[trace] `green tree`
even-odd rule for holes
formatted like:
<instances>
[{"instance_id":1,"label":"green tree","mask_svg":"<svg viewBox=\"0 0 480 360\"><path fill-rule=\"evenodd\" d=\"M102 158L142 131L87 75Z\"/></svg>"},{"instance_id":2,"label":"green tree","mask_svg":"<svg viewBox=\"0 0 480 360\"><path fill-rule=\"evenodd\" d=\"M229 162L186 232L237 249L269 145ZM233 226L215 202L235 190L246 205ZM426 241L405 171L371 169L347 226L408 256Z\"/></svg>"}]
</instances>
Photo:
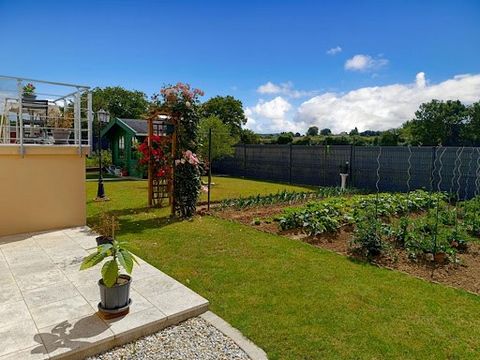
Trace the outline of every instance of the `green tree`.
<instances>
[{"instance_id":1,"label":"green tree","mask_svg":"<svg viewBox=\"0 0 480 360\"><path fill-rule=\"evenodd\" d=\"M357 127L356 127L350 131L349 135L351 136L355 136L359 135L359 132Z\"/></svg>"},{"instance_id":2,"label":"green tree","mask_svg":"<svg viewBox=\"0 0 480 360\"><path fill-rule=\"evenodd\" d=\"M246 124L247 120L244 111L242 102L232 96L216 96L203 103L201 107L201 113L204 118L215 116L221 120L224 124L228 125L230 132L233 136L240 136L242 130L241 126Z\"/></svg>"},{"instance_id":3,"label":"green tree","mask_svg":"<svg viewBox=\"0 0 480 360\"><path fill-rule=\"evenodd\" d=\"M230 134L230 128L225 124L216 116L210 116L210 117L201 119L199 126L199 134L201 147L199 152L203 159L208 159L208 146L209 144L208 139L209 129L212 129L212 151L211 155L212 161L226 156L233 155L234 151L234 145L238 142L238 138Z\"/></svg>"},{"instance_id":4,"label":"green tree","mask_svg":"<svg viewBox=\"0 0 480 360\"><path fill-rule=\"evenodd\" d=\"M332 132L329 128L325 128L320 131L320 135L327 136L332 134Z\"/></svg>"},{"instance_id":5,"label":"green tree","mask_svg":"<svg viewBox=\"0 0 480 360\"><path fill-rule=\"evenodd\" d=\"M290 133L282 133L278 136L276 141L278 145L279 144L288 144L293 142L293 134L289 132Z\"/></svg>"},{"instance_id":6,"label":"green tree","mask_svg":"<svg viewBox=\"0 0 480 360\"><path fill-rule=\"evenodd\" d=\"M316 126L312 126L308 128L306 135L309 136L317 136L319 133L319 128Z\"/></svg>"},{"instance_id":7,"label":"green tree","mask_svg":"<svg viewBox=\"0 0 480 360\"><path fill-rule=\"evenodd\" d=\"M401 140L400 132L399 131L394 129L395 130L389 130L382 133L379 137L378 141L378 145L385 146L394 146L399 145L399 144Z\"/></svg>"},{"instance_id":8,"label":"green tree","mask_svg":"<svg viewBox=\"0 0 480 360\"><path fill-rule=\"evenodd\" d=\"M243 144L259 144L261 141L260 136L251 130L249 129L242 129L241 131L240 138L240 142Z\"/></svg>"},{"instance_id":9,"label":"green tree","mask_svg":"<svg viewBox=\"0 0 480 360\"><path fill-rule=\"evenodd\" d=\"M141 91L129 90L128 90L118 86L114 87L96 88L92 90L92 106L94 113L101 109L107 110L110 114L111 117L128 118L134 118L132 119L141 118L147 111L149 106L149 102L145 94Z\"/></svg>"},{"instance_id":10,"label":"green tree","mask_svg":"<svg viewBox=\"0 0 480 360\"><path fill-rule=\"evenodd\" d=\"M417 145L429 145L433 146L441 144L448 146L458 145L462 144L462 140L461 134L464 133L468 114L467 108L458 100L451 100L445 101L433 100L429 102L421 104L419 108L415 113L415 118L403 125L405 132L409 137L410 143Z\"/></svg>"},{"instance_id":11,"label":"green tree","mask_svg":"<svg viewBox=\"0 0 480 360\"><path fill-rule=\"evenodd\" d=\"M473 145L478 146L480 145L480 101L475 103L468 107L468 116L469 120L467 125L465 127L463 132L462 137L467 140Z\"/></svg>"}]
</instances>

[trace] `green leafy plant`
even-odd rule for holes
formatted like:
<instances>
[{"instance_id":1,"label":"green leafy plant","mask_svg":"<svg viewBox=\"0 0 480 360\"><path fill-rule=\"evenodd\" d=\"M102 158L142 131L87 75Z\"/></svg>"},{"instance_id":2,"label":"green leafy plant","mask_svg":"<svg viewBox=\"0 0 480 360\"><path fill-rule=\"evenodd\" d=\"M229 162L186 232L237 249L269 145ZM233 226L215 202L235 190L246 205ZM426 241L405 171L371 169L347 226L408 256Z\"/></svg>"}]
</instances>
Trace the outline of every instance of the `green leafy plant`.
<instances>
[{"instance_id":1,"label":"green leafy plant","mask_svg":"<svg viewBox=\"0 0 480 360\"><path fill-rule=\"evenodd\" d=\"M353 250L359 252L366 257L370 259L381 254L386 247L386 244L383 239L383 233L389 230L383 226L382 222L372 217L358 223L351 243Z\"/></svg>"},{"instance_id":2,"label":"green leafy plant","mask_svg":"<svg viewBox=\"0 0 480 360\"><path fill-rule=\"evenodd\" d=\"M24 86L23 87L23 94L26 95L34 95L35 93L36 87L31 83L29 83Z\"/></svg>"},{"instance_id":3,"label":"green leafy plant","mask_svg":"<svg viewBox=\"0 0 480 360\"><path fill-rule=\"evenodd\" d=\"M354 225L364 221L373 214L377 214L378 217L384 219L403 215L410 211L423 211L435 206L437 198L443 199L444 194L430 194L427 192L420 190L407 194L398 194L382 193L377 195L356 195L348 197L330 197L317 202L310 202L302 207L287 209L279 220L280 226L282 230L301 228L305 230L311 235L316 235L325 232L337 230L341 226L349 224Z\"/></svg>"},{"instance_id":4,"label":"green leafy plant","mask_svg":"<svg viewBox=\"0 0 480 360\"><path fill-rule=\"evenodd\" d=\"M102 150L102 166L107 167L108 167L113 164L112 159L112 154L110 150ZM99 165L99 157L98 152L97 152L86 158L86 167L98 167Z\"/></svg>"},{"instance_id":5,"label":"green leafy plant","mask_svg":"<svg viewBox=\"0 0 480 360\"><path fill-rule=\"evenodd\" d=\"M313 191L309 192L283 191L266 195L259 195L242 198L227 199L222 201L221 206L223 208L229 208L242 209L255 206L262 206L278 204L292 204L305 201L320 199L328 197L340 196L358 193L360 191L356 189L347 189L343 191L338 187L321 187Z\"/></svg>"},{"instance_id":6,"label":"green leafy plant","mask_svg":"<svg viewBox=\"0 0 480 360\"><path fill-rule=\"evenodd\" d=\"M103 265L101 269L101 274L103 282L107 287L112 287L117 284L120 273L121 266L129 275L133 271L134 262L138 264L138 263L134 256L123 246L125 243L113 240L113 243L104 244L97 247L97 251L85 257L81 265L80 270L84 270L92 267L109 258Z\"/></svg>"},{"instance_id":7,"label":"green leafy plant","mask_svg":"<svg viewBox=\"0 0 480 360\"><path fill-rule=\"evenodd\" d=\"M460 252L464 252L467 251L469 243L464 232L458 229L453 229L447 236L447 240L449 243L450 247Z\"/></svg>"},{"instance_id":8,"label":"green leafy plant","mask_svg":"<svg viewBox=\"0 0 480 360\"><path fill-rule=\"evenodd\" d=\"M410 239L411 235L409 227L410 223L410 219L406 216L402 216L399 220L397 227L393 230L393 234L395 242L401 247L403 248L405 245Z\"/></svg>"}]
</instances>

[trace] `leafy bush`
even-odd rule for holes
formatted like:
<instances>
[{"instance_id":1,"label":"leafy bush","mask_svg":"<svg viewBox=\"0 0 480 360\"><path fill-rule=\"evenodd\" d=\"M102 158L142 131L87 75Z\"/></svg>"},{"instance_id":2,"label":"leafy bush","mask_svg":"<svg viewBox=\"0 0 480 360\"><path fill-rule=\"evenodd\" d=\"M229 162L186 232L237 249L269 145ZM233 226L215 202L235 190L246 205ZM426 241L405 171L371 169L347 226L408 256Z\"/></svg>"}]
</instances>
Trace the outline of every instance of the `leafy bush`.
<instances>
[{"instance_id":1,"label":"leafy bush","mask_svg":"<svg viewBox=\"0 0 480 360\"><path fill-rule=\"evenodd\" d=\"M411 236L410 229L409 224L410 226L410 219L406 216L402 216L399 220L397 227L393 230L393 236L395 241L400 247L404 247L406 243L410 241Z\"/></svg>"},{"instance_id":2,"label":"leafy bush","mask_svg":"<svg viewBox=\"0 0 480 360\"><path fill-rule=\"evenodd\" d=\"M443 252L453 255L457 252L462 252L467 250L468 246L468 240L465 231L457 229L451 229L447 227L440 227L441 223L437 224L435 217L430 214L429 215L412 221L412 229L411 234L405 243L405 247L413 258L427 254L435 254Z\"/></svg>"},{"instance_id":3,"label":"leafy bush","mask_svg":"<svg viewBox=\"0 0 480 360\"><path fill-rule=\"evenodd\" d=\"M465 215L464 216L464 222L466 230L473 236L480 237L480 197L476 197L472 199L464 202L463 203L463 207Z\"/></svg>"},{"instance_id":4,"label":"leafy bush","mask_svg":"<svg viewBox=\"0 0 480 360\"><path fill-rule=\"evenodd\" d=\"M112 163L112 154L110 150L102 150L102 166L104 167L108 167L113 164ZM93 153L92 155L86 158L86 167L98 167L99 165L99 158L98 153Z\"/></svg>"},{"instance_id":5,"label":"leafy bush","mask_svg":"<svg viewBox=\"0 0 480 360\"><path fill-rule=\"evenodd\" d=\"M298 210L294 209L290 210L286 210L285 216L280 218L280 226L282 230L300 228L310 235L315 236L323 233L336 231L342 224L341 219L342 209L345 204L345 198L332 198L327 201L319 203L308 203L305 208Z\"/></svg>"},{"instance_id":6,"label":"leafy bush","mask_svg":"<svg viewBox=\"0 0 480 360\"><path fill-rule=\"evenodd\" d=\"M351 244L354 250L361 253L364 256L370 259L381 254L386 247L386 243L383 239L384 232L389 230L382 223L382 222L372 216L364 221L357 223L353 238Z\"/></svg>"}]
</instances>

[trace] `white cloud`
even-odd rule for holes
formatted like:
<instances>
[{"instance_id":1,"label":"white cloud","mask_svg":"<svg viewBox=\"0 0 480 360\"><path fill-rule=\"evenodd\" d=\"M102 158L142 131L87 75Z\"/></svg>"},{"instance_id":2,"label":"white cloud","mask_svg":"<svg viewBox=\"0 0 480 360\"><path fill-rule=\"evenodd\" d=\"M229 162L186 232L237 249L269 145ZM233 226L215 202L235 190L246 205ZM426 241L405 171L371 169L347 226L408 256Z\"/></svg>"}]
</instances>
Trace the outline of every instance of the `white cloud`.
<instances>
[{"instance_id":1,"label":"white cloud","mask_svg":"<svg viewBox=\"0 0 480 360\"><path fill-rule=\"evenodd\" d=\"M263 94L276 94L281 92L282 91L282 87L273 83L269 81L265 84L262 85L257 88L257 92Z\"/></svg>"},{"instance_id":2,"label":"white cloud","mask_svg":"<svg viewBox=\"0 0 480 360\"><path fill-rule=\"evenodd\" d=\"M257 92L261 94L274 95L282 95L293 98L297 98L316 95L317 91L308 91L298 90L294 89L294 86L292 82L288 82L276 84L269 81L262 85L257 88Z\"/></svg>"},{"instance_id":3,"label":"white cloud","mask_svg":"<svg viewBox=\"0 0 480 360\"><path fill-rule=\"evenodd\" d=\"M326 54L331 55L336 55L336 54L341 52L342 50L343 49L339 46L337 46L335 47L330 49L326 51Z\"/></svg>"},{"instance_id":4,"label":"white cloud","mask_svg":"<svg viewBox=\"0 0 480 360\"><path fill-rule=\"evenodd\" d=\"M298 131L299 124L288 119L292 117L290 112L292 108L291 104L281 96L278 96L269 101L259 100L255 106L246 108L245 113L247 117L247 122L246 127L261 133L274 133L284 131Z\"/></svg>"},{"instance_id":5,"label":"white cloud","mask_svg":"<svg viewBox=\"0 0 480 360\"><path fill-rule=\"evenodd\" d=\"M419 72L416 76L415 82L407 84L398 84L361 88L345 93L338 93L330 92L314 97L300 105L294 118L294 122L300 124L316 125L320 128L329 128L334 132L348 131L355 127L361 131L369 129L376 130L384 130L400 126L404 122L412 118L421 103L436 99L441 100L458 99L465 103L471 103L480 100L480 74L472 75L459 75L437 84L428 84L424 72Z\"/></svg>"},{"instance_id":6,"label":"white cloud","mask_svg":"<svg viewBox=\"0 0 480 360\"><path fill-rule=\"evenodd\" d=\"M354 56L346 61L344 66L345 70L356 71L371 71L380 69L388 64L388 60L380 57L374 58L369 55L358 54Z\"/></svg>"},{"instance_id":7,"label":"white cloud","mask_svg":"<svg viewBox=\"0 0 480 360\"><path fill-rule=\"evenodd\" d=\"M424 88L426 86L426 82L425 73L423 72L418 72L416 76L416 83L417 87L422 88Z\"/></svg>"}]
</instances>

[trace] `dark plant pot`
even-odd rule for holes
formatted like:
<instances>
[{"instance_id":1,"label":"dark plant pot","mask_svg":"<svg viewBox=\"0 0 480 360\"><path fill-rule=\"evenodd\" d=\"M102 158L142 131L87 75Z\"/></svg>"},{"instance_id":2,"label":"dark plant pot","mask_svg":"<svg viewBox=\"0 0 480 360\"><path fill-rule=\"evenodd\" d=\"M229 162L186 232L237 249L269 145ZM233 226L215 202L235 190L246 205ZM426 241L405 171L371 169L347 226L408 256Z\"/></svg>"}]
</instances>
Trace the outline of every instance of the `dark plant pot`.
<instances>
[{"instance_id":1,"label":"dark plant pot","mask_svg":"<svg viewBox=\"0 0 480 360\"><path fill-rule=\"evenodd\" d=\"M98 246L106 244L112 244L113 242L113 238L106 236L99 236L95 238L97 239L96 240L97 246Z\"/></svg>"},{"instance_id":2,"label":"dark plant pot","mask_svg":"<svg viewBox=\"0 0 480 360\"><path fill-rule=\"evenodd\" d=\"M445 263L447 259L447 254L444 252L439 252L435 254L434 257L435 262L441 264Z\"/></svg>"},{"instance_id":3,"label":"dark plant pot","mask_svg":"<svg viewBox=\"0 0 480 360\"><path fill-rule=\"evenodd\" d=\"M118 278L126 280L124 283L110 287L105 286L101 278L98 283L100 291L100 296L101 300L98 306L99 311L108 314L112 316L125 314L128 310L131 302L130 297L130 292L131 276L121 274Z\"/></svg>"},{"instance_id":4,"label":"dark plant pot","mask_svg":"<svg viewBox=\"0 0 480 360\"><path fill-rule=\"evenodd\" d=\"M24 100L31 101L36 100L36 98L37 96L33 94L23 94L22 97Z\"/></svg>"},{"instance_id":5,"label":"dark plant pot","mask_svg":"<svg viewBox=\"0 0 480 360\"><path fill-rule=\"evenodd\" d=\"M54 129L53 128L52 133L54 139L54 143L57 144L68 144L68 142L71 132L71 130L67 129Z\"/></svg>"}]
</instances>

